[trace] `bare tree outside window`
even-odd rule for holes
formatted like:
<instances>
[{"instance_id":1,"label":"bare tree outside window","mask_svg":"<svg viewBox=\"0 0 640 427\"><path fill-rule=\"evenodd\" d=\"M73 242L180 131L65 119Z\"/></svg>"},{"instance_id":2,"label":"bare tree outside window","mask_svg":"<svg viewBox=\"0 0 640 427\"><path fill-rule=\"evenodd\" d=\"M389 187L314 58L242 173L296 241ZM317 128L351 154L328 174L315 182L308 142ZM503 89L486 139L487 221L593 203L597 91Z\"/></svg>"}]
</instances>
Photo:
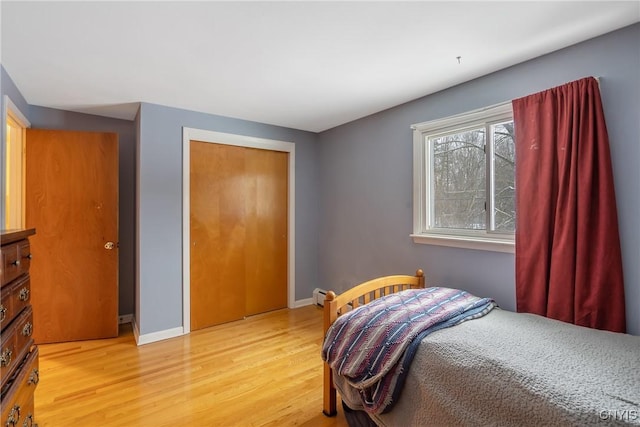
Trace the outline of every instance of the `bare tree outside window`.
<instances>
[{"instance_id":1,"label":"bare tree outside window","mask_svg":"<svg viewBox=\"0 0 640 427\"><path fill-rule=\"evenodd\" d=\"M487 230L503 232L513 232L515 228L515 182L515 154L513 128L513 121L509 121L445 135L429 138L433 152L433 215L435 228L479 230ZM492 199L493 215L488 219L493 222L493 226L487 226L487 165L487 143L493 144L493 163L492 167L493 187ZM490 134L490 141L486 136L487 130Z\"/></svg>"},{"instance_id":2,"label":"bare tree outside window","mask_svg":"<svg viewBox=\"0 0 640 427\"><path fill-rule=\"evenodd\" d=\"M486 174L485 169L486 163L484 150L485 142L485 133L484 128L480 128L455 134L432 138L434 166L434 227L439 228L470 229L486 229L486 215L485 211L486 189Z\"/></svg>"},{"instance_id":3,"label":"bare tree outside window","mask_svg":"<svg viewBox=\"0 0 640 427\"><path fill-rule=\"evenodd\" d=\"M499 231L511 232L515 231L515 154L514 131L514 121L492 125L493 140L494 166L494 230Z\"/></svg>"}]
</instances>

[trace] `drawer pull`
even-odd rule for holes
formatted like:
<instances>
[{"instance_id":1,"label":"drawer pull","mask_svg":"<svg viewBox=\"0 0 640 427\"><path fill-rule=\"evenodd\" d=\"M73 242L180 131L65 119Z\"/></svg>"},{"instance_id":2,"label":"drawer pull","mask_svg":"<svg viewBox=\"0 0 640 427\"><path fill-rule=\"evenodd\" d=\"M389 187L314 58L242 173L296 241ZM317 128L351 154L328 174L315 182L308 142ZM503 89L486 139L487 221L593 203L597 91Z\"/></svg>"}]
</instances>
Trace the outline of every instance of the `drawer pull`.
<instances>
[{"instance_id":1,"label":"drawer pull","mask_svg":"<svg viewBox=\"0 0 640 427\"><path fill-rule=\"evenodd\" d=\"M39 370L36 368L34 368L28 379L28 385L35 384L33 385L37 385L39 382Z\"/></svg>"},{"instance_id":2,"label":"drawer pull","mask_svg":"<svg viewBox=\"0 0 640 427\"><path fill-rule=\"evenodd\" d=\"M10 264L16 266L20 266L21 263L19 259L18 259L14 261Z\"/></svg>"},{"instance_id":3,"label":"drawer pull","mask_svg":"<svg viewBox=\"0 0 640 427\"><path fill-rule=\"evenodd\" d=\"M30 261L33 257L32 253L30 253L26 255L25 258L29 259Z\"/></svg>"},{"instance_id":4,"label":"drawer pull","mask_svg":"<svg viewBox=\"0 0 640 427\"><path fill-rule=\"evenodd\" d=\"M25 419L22 425L24 427L33 427L34 425L33 414L29 414Z\"/></svg>"},{"instance_id":5,"label":"drawer pull","mask_svg":"<svg viewBox=\"0 0 640 427\"><path fill-rule=\"evenodd\" d=\"M4 321L5 320L7 308L0 304L0 322Z\"/></svg>"},{"instance_id":6,"label":"drawer pull","mask_svg":"<svg viewBox=\"0 0 640 427\"><path fill-rule=\"evenodd\" d=\"M29 289L25 287L23 287L19 292L18 298L22 301L27 301L29 298Z\"/></svg>"},{"instance_id":7,"label":"drawer pull","mask_svg":"<svg viewBox=\"0 0 640 427\"><path fill-rule=\"evenodd\" d=\"M12 351L8 348L6 348L0 355L0 367L4 367L9 365L11 363L12 355Z\"/></svg>"},{"instance_id":8,"label":"drawer pull","mask_svg":"<svg viewBox=\"0 0 640 427\"><path fill-rule=\"evenodd\" d=\"M26 337L31 336L33 329L33 325L29 322L27 322L23 327L22 331L22 335Z\"/></svg>"},{"instance_id":9,"label":"drawer pull","mask_svg":"<svg viewBox=\"0 0 640 427\"><path fill-rule=\"evenodd\" d=\"M9 414L6 421L5 426L7 427L12 426L10 427L15 427L17 424L19 420L20 416L20 406L16 404L17 405L14 405Z\"/></svg>"}]
</instances>

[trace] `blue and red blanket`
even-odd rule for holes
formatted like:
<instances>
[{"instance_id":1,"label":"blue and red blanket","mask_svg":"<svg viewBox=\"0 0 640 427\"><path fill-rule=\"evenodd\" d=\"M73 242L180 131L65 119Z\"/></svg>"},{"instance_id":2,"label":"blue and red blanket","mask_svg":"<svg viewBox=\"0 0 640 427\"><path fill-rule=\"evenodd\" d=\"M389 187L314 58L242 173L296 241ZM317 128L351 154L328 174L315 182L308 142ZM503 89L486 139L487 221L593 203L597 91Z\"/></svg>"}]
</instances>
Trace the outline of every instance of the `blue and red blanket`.
<instances>
[{"instance_id":1,"label":"blue and red blanket","mask_svg":"<svg viewBox=\"0 0 640 427\"><path fill-rule=\"evenodd\" d=\"M345 377L351 386L359 390L364 408L367 412L379 414L390 411L402 391L405 375L421 340L430 333L487 314L497 305L492 299L477 297L465 291L441 287L406 290L380 298L340 316L328 330L322 349L322 357L337 374Z\"/></svg>"}]
</instances>

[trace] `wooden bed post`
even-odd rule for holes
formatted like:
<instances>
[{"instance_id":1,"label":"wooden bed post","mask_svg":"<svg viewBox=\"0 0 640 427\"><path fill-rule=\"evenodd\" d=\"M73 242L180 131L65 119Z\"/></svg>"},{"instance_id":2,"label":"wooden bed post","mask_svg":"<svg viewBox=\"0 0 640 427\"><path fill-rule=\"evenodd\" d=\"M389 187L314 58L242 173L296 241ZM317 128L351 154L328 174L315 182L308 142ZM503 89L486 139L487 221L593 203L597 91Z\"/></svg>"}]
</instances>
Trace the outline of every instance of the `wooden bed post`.
<instances>
[{"instance_id":1,"label":"wooden bed post","mask_svg":"<svg viewBox=\"0 0 640 427\"><path fill-rule=\"evenodd\" d=\"M324 364L324 374L323 407L323 413L327 416L334 416L337 414L336 401L336 391L333 379L332 370L326 361ZM335 299L336 295L333 291L329 291L325 296L324 309L324 329L325 337L327 331L331 325L337 318L337 309Z\"/></svg>"},{"instance_id":2,"label":"wooden bed post","mask_svg":"<svg viewBox=\"0 0 640 427\"><path fill-rule=\"evenodd\" d=\"M416 272L415 276L418 277L418 284L415 288L425 288L426 286L425 280L424 273L422 269L417 269ZM411 287L414 288L413 286Z\"/></svg>"},{"instance_id":3,"label":"wooden bed post","mask_svg":"<svg viewBox=\"0 0 640 427\"><path fill-rule=\"evenodd\" d=\"M338 317L338 311L350 303L352 308L356 308L360 305L361 297L365 304L369 302L373 292L375 300L383 295L388 295L388 290L392 288L391 292L398 292L404 289L416 289L425 287L425 279L423 270L417 269L415 276L401 275L381 277L361 284L354 287L337 296L333 291L329 291L326 295L324 303L324 336L326 336L328 330ZM336 403L337 397L332 370L327 362L324 362L323 395L323 413L327 416L335 416L337 413Z\"/></svg>"}]
</instances>

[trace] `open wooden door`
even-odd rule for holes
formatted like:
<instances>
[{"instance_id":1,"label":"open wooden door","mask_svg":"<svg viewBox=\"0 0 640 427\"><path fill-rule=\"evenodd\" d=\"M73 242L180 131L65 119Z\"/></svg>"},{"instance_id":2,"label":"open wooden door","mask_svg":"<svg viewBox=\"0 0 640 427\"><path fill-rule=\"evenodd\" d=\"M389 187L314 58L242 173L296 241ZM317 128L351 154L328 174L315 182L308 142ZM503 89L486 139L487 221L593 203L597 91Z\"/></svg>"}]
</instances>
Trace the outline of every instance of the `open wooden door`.
<instances>
[{"instance_id":1,"label":"open wooden door","mask_svg":"<svg viewBox=\"0 0 640 427\"><path fill-rule=\"evenodd\" d=\"M36 228L36 234L31 240L31 251L34 257L31 267L32 304L34 313L34 337L36 344L113 337L118 335L118 141L116 133L105 133L28 129L26 141L26 226Z\"/></svg>"}]
</instances>

